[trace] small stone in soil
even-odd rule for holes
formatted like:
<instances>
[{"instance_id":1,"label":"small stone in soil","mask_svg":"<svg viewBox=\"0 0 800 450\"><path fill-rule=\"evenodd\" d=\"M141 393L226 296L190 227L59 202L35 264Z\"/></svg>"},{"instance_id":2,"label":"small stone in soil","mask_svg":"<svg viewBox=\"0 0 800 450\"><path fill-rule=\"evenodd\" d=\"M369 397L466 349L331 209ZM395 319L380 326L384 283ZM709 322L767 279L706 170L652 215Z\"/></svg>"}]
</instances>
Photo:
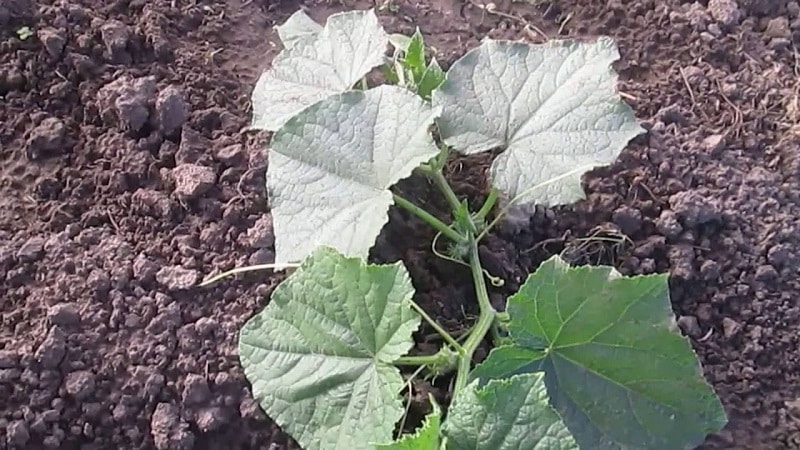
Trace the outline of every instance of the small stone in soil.
<instances>
[{"instance_id":1,"label":"small stone in soil","mask_svg":"<svg viewBox=\"0 0 800 450\"><path fill-rule=\"evenodd\" d=\"M707 137L703 140L701 146L704 151L712 155L716 154L718 152L724 148L725 144L724 136L719 134L715 134Z\"/></svg>"},{"instance_id":2,"label":"small stone in soil","mask_svg":"<svg viewBox=\"0 0 800 450\"><path fill-rule=\"evenodd\" d=\"M66 43L66 39L62 32L52 28L47 27L37 30L37 36L51 57L58 58L62 53Z\"/></svg>"},{"instance_id":3,"label":"small stone in soil","mask_svg":"<svg viewBox=\"0 0 800 450\"><path fill-rule=\"evenodd\" d=\"M726 338L729 338L734 336L740 331L741 327L739 323L732 319L727 317L722 320L723 333Z\"/></svg>"},{"instance_id":4,"label":"small stone in soil","mask_svg":"<svg viewBox=\"0 0 800 450\"><path fill-rule=\"evenodd\" d=\"M80 314L78 308L72 303L60 303L50 307L48 311L47 316L51 323L55 325L68 326L77 325L80 321Z\"/></svg>"},{"instance_id":5,"label":"small stone in soil","mask_svg":"<svg viewBox=\"0 0 800 450\"><path fill-rule=\"evenodd\" d=\"M14 368L18 366L19 362L19 355L15 352L11 350L0 350L0 369L5 369Z\"/></svg>"},{"instance_id":6,"label":"small stone in soil","mask_svg":"<svg viewBox=\"0 0 800 450\"><path fill-rule=\"evenodd\" d=\"M708 5L708 9L712 17L721 24L728 26L738 23L741 17L741 13L738 8L737 0L709 0Z\"/></svg>"},{"instance_id":7,"label":"small stone in soil","mask_svg":"<svg viewBox=\"0 0 800 450\"><path fill-rule=\"evenodd\" d=\"M116 116L121 129L137 132L149 121L150 109L153 104L157 89L154 79L150 77L145 77L134 79L123 76L101 88L98 97L105 108L111 108Z\"/></svg>"},{"instance_id":8,"label":"small stone in soil","mask_svg":"<svg viewBox=\"0 0 800 450\"><path fill-rule=\"evenodd\" d=\"M670 196L669 201L672 209L685 226L689 228L720 220L721 218L720 206L716 201L712 200L710 195L695 191L684 191Z\"/></svg>"},{"instance_id":9,"label":"small stone in soil","mask_svg":"<svg viewBox=\"0 0 800 450\"><path fill-rule=\"evenodd\" d=\"M8 444L11 446L23 447L27 444L30 438L30 433L24 421L20 420L16 420L9 424L6 430Z\"/></svg>"},{"instance_id":10,"label":"small stone in soil","mask_svg":"<svg viewBox=\"0 0 800 450\"><path fill-rule=\"evenodd\" d=\"M139 255L134 261L132 269L134 278L144 282L148 282L153 280L158 270L157 266L144 255Z\"/></svg>"},{"instance_id":11,"label":"small stone in soil","mask_svg":"<svg viewBox=\"0 0 800 450\"><path fill-rule=\"evenodd\" d=\"M788 18L784 17L777 17L770 20L767 24L766 28L764 32L766 36L772 38L787 39L791 38L791 31Z\"/></svg>"},{"instance_id":12,"label":"small stone in soil","mask_svg":"<svg viewBox=\"0 0 800 450\"><path fill-rule=\"evenodd\" d=\"M239 144L234 144L222 148L217 151L215 156L218 161L229 166L236 166L244 164L245 160L245 154L243 146Z\"/></svg>"},{"instance_id":13,"label":"small stone in soil","mask_svg":"<svg viewBox=\"0 0 800 450\"><path fill-rule=\"evenodd\" d=\"M35 356L37 360L41 363L44 368L49 369L54 369L58 367L66 352L66 337L63 331L58 326L53 326L48 335L36 351Z\"/></svg>"},{"instance_id":14,"label":"small stone in soil","mask_svg":"<svg viewBox=\"0 0 800 450\"><path fill-rule=\"evenodd\" d=\"M248 229L247 234L247 238L249 245L253 248L269 248L273 246L275 239L272 218L268 213L256 220L253 226Z\"/></svg>"},{"instance_id":15,"label":"small stone in soil","mask_svg":"<svg viewBox=\"0 0 800 450\"><path fill-rule=\"evenodd\" d=\"M690 245L678 245L671 248L668 253L671 267L671 275L677 279L687 281L694 279L694 251Z\"/></svg>"},{"instance_id":16,"label":"small stone in soil","mask_svg":"<svg viewBox=\"0 0 800 450\"><path fill-rule=\"evenodd\" d=\"M253 265L271 264L275 262L275 256L274 252L270 249L262 248L255 251L248 259L248 264Z\"/></svg>"},{"instance_id":17,"label":"small stone in soil","mask_svg":"<svg viewBox=\"0 0 800 450\"><path fill-rule=\"evenodd\" d=\"M19 248L16 255L19 260L26 262L33 262L43 257L45 240L41 237L32 237Z\"/></svg>"},{"instance_id":18,"label":"small stone in soil","mask_svg":"<svg viewBox=\"0 0 800 450\"><path fill-rule=\"evenodd\" d=\"M183 402L190 405L198 405L205 404L211 396L211 393L207 382L205 378L199 375L193 374L189 374L185 379L185 384L182 395Z\"/></svg>"},{"instance_id":19,"label":"small stone in soil","mask_svg":"<svg viewBox=\"0 0 800 450\"><path fill-rule=\"evenodd\" d=\"M787 245L783 244L778 244L771 247L770 248L767 253L767 258L770 263L775 266L779 268L783 267L786 263L792 260L792 253L790 249Z\"/></svg>"},{"instance_id":20,"label":"small stone in soil","mask_svg":"<svg viewBox=\"0 0 800 450\"><path fill-rule=\"evenodd\" d=\"M617 225L624 234L628 235L632 235L637 232L638 232L642 224L642 214L638 209L627 206L623 206L614 211L612 218L613 222Z\"/></svg>"},{"instance_id":21,"label":"small stone in soil","mask_svg":"<svg viewBox=\"0 0 800 450\"><path fill-rule=\"evenodd\" d=\"M156 407L151 419L151 432L155 446L157 450L189 450L194 447L195 437L188 425L180 416L180 410L177 406L167 403L159 403Z\"/></svg>"},{"instance_id":22,"label":"small stone in soil","mask_svg":"<svg viewBox=\"0 0 800 450\"><path fill-rule=\"evenodd\" d=\"M155 103L156 120L158 121L158 125L165 135L170 135L182 127L190 115L188 109L181 92L178 88L171 86L161 91L158 96Z\"/></svg>"},{"instance_id":23,"label":"small stone in soil","mask_svg":"<svg viewBox=\"0 0 800 450\"><path fill-rule=\"evenodd\" d=\"M711 260L707 260L702 263L700 270L700 274L703 279L709 281L718 279L720 277L721 271L719 264L715 261Z\"/></svg>"},{"instance_id":24,"label":"small stone in soil","mask_svg":"<svg viewBox=\"0 0 800 450\"><path fill-rule=\"evenodd\" d=\"M208 167L195 164L182 164L171 170L175 180L175 193L182 198L191 199L197 198L210 190L216 182L216 174L213 168Z\"/></svg>"},{"instance_id":25,"label":"small stone in soil","mask_svg":"<svg viewBox=\"0 0 800 450\"><path fill-rule=\"evenodd\" d=\"M217 407L203 408L197 415L196 422L199 429L203 432L209 432L217 429L229 422L229 416L223 408Z\"/></svg>"},{"instance_id":26,"label":"small stone in soil","mask_svg":"<svg viewBox=\"0 0 800 450\"><path fill-rule=\"evenodd\" d=\"M769 47L774 51L779 51L784 50L790 47L792 43L791 39L785 38L772 38L769 43Z\"/></svg>"},{"instance_id":27,"label":"small stone in soil","mask_svg":"<svg viewBox=\"0 0 800 450\"><path fill-rule=\"evenodd\" d=\"M656 227L659 232L669 239L675 239L683 232L683 228L679 222L675 213L670 210L664 210L656 221Z\"/></svg>"},{"instance_id":28,"label":"small stone in soil","mask_svg":"<svg viewBox=\"0 0 800 450\"><path fill-rule=\"evenodd\" d=\"M685 334L691 337L697 338L697 337L701 336L702 332L697 319L695 316L689 316L680 316L677 320L678 325Z\"/></svg>"},{"instance_id":29,"label":"small stone in soil","mask_svg":"<svg viewBox=\"0 0 800 450\"><path fill-rule=\"evenodd\" d=\"M197 271L191 269L187 269L180 266L167 266L161 268L155 275L157 281L170 290L182 290L187 289L196 284L199 279L199 275Z\"/></svg>"},{"instance_id":30,"label":"small stone in soil","mask_svg":"<svg viewBox=\"0 0 800 450\"><path fill-rule=\"evenodd\" d=\"M769 265L761 265L756 269L755 278L756 281L768 282L777 278L778 274L776 270L773 266Z\"/></svg>"},{"instance_id":31,"label":"small stone in soil","mask_svg":"<svg viewBox=\"0 0 800 450\"><path fill-rule=\"evenodd\" d=\"M117 20L110 20L101 27L101 37L112 62L123 63L127 63L130 57L126 50L130 36L130 32L127 25Z\"/></svg>"},{"instance_id":32,"label":"small stone in soil","mask_svg":"<svg viewBox=\"0 0 800 450\"><path fill-rule=\"evenodd\" d=\"M94 393L95 387L95 377L93 373L88 371L76 371L68 374L65 379L65 389L68 394L80 401L85 400Z\"/></svg>"},{"instance_id":33,"label":"small stone in soil","mask_svg":"<svg viewBox=\"0 0 800 450\"><path fill-rule=\"evenodd\" d=\"M26 153L29 159L34 160L38 160L45 157L60 154L65 146L66 126L59 118L49 117L42 120L30 133L27 143Z\"/></svg>"},{"instance_id":34,"label":"small stone in soil","mask_svg":"<svg viewBox=\"0 0 800 450\"><path fill-rule=\"evenodd\" d=\"M211 141L188 125L183 125L181 133L181 137L179 147L175 155L175 159L176 165L189 164L206 164L211 162L211 158L209 155L209 150L212 146Z\"/></svg>"}]
</instances>

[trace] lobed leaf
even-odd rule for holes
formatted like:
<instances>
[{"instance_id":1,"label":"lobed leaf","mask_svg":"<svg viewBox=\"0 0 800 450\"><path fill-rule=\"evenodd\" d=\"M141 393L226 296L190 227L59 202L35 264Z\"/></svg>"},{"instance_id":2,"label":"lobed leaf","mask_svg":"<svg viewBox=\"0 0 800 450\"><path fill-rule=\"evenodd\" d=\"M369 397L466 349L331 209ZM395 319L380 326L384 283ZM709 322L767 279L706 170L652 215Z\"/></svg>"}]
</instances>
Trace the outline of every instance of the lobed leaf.
<instances>
[{"instance_id":1,"label":"lobed leaf","mask_svg":"<svg viewBox=\"0 0 800 450\"><path fill-rule=\"evenodd\" d=\"M550 407L543 374L539 373L533 374L529 373L500 380L492 380L480 388L476 380L458 393L448 411L448 415L443 428L448 450L579 450L577 445L557 413Z\"/></svg>"},{"instance_id":2,"label":"lobed leaf","mask_svg":"<svg viewBox=\"0 0 800 450\"><path fill-rule=\"evenodd\" d=\"M688 341L674 331L666 275L623 277L611 267L587 267L571 268L557 256L545 262L508 301L509 331L514 345L495 348L471 376L484 380L524 373L544 371L552 402L581 446L599 450L692 448L702 442L706 435L722 428L727 420L720 401L702 375L698 361Z\"/></svg>"},{"instance_id":3,"label":"lobed leaf","mask_svg":"<svg viewBox=\"0 0 800 450\"><path fill-rule=\"evenodd\" d=\"M436 155L438 151L428 131L439 112L412 93L397 86L381 86L367 91L352 91L329 98L310 107L292 119L275 135L269 155L267 183L276 237L276 263L296 262L303 259L320 245L330 246L349 256L366 257L383 225L388 221L387 212L394 199L388 188L411 173L418 165Z\"/></svg>"},{"instance_id":4,"label":"lobed leaf","mask_svg":"<svg viewBox=\"0 0 800 450\"><path fill-rule=\"evenodd\" d=\"M372 69L382 63L388 42L388 37L379 23L373 10L338 13L330 16L321 31L314 33L310 20L304 13L297 13L284 25L283 34L288 41L287 46L275 59L271 68L263 73L257 82L252 96L253 110L252 128L276 131L291 118L309 106L326 98L349 90Z\"/></svg>"},{"instance_id":5,"label":"lobed leaf","mask_svg":"<svg viewBox=\"0 0 800 450\"><path fill-rule=\"evenodd\" d=\"M413 346L412 333L419 327L420 317L409 307L414 290L402 262L389 265L368 265L358 258L347 258L330 248L322 247L304 261L300 268L276 288L267 307L247 322L241 330L239 348L241 362L256 399L268 415L307 450L352 449L373 449L372 443L390 441L395 424L404 413L399 394L404 384L397 368L391 364Z\"/></svg>"},{"instance_id":6,"label":"lobed leaf","mask_svg":"<svg viewBox=\"0 0 800 450\"><path fill-rule=\"evenodd\" d=\"M442 115L438 122L441 134L446 143L465 155L500 148L504 150L496 159L491 168L492 185L512 197L520 196L519 203L536 202L543 205L568 204L584 197L580 182L581 174L593 168L611 163L631 139L643 131L637 123L631 110L619 97L615 90L616 75L609 65L620 56L612 39L602 38L593 43L569 41L553 41L540 45L488 40L455 62L448 72L445 82L433 93L433 104L442 107ZM544 186L533 195L533 187Z\"/></svg>"},{"instance_id":7,"label":"lobed leaf","mask_svg":"<svg viewBox=\"0 0 800 450\"><path fill-rule=\"evenodd\" d=\"M416 433L403 435L397 440L388 444L381 444L376 446L376 450L441 450L439 436L441 423L441 413L437 404L433 403L433 411L427 415L421 427L416 430Z\"/></svg>"},{"instance_id":8,"label":"lobed leaf","mask_svg":"<svg viewBox=\"0 0 800 450\"><path fill-rule=\"evenodd\" d=\"M323 27L312 19L302 10L299 10L291 16L283 24L276 27L277 31L282 42L286 48L303 43L313 41L321 32Z\"/></svg>"}]
</instances>

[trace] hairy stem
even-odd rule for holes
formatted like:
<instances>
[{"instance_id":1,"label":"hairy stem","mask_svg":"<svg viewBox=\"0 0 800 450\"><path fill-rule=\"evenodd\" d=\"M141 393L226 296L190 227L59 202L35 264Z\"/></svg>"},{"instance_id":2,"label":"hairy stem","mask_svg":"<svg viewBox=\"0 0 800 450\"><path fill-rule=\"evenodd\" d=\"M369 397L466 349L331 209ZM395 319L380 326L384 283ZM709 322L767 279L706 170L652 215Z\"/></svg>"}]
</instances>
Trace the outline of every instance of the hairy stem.
<instances>
[{"instance_id":1,"label":"hairy stem","mask_svg":"<svg viewBox=\"0 0 800 450\"><path fill-rule=\"evenodd\" d=\"M464 345L464 353L459 359L456 378L453 395L455 396L460 390L466 386L468 376L470 371L472 359L476 350L491 329L495 318L496 313L490 301L479 257L478 248L478 242L473 235L469 235L470 246L469 259L472 277L475 288L480 310L480 314L477 322Z\"/></svg>"},{"instance_id":2,"label":"hairy stem","mask_svg":"<svg viewBox=\"0 0 800 450\"><path fill-rule=\"evenodd\" d=\"M441 170L437 170L430 174L431 178L440 190L444 195L450 207L455 211L461 207L461 203L457 196L454 192L444 176Z\"/></svg>"},{"instance_id":3,"label":"hairy stem","mask_svg":"<svg viewBox=\"0 0 800 450\"><path fill-rule=\"evenodd\" d=\"M452 346L454 351L461 355L462 355L464 351L461 345L445 330L434 320L418 305L412 301L411 306L447 343Z\"/></svg>"},{"instance_id":4,"label":"hairy stem","mask_svg":"<svg viewBox=\"0 0 800 450\"><path fill-rule=\"evenodd\" d=\"M490 191L488 196L481 208L476 214L476 218L479 220L484 220L491 211L495 204L498 198L499 192L496 188L492 188Z\"/></svg>"},{"instance_id":5,"label":"hairy stem","mask_svg":"<svg viewBox=\"0 0 800 450\"><path fill-rule=\"evenodd\" d=\"M448 147L443 146L438 155L431 164L423 164L417 169L424 174L435 183L437 187L444 195L450 207L454 212L460 208L461 203L449 184L443 174L443 170L449 151Z\"/></svg>"},{"instance_id":6,"label":"hairy stem","mask_svg":"<svg viewBox=\"0 0 800 450\"><path fill-rule=\"evenodd\" d=\"M394 361L394 364L400 366L428 366L428 367L446 364L449 362L445 354L443 353L439 353L432 355L419 355L403 356Z\"/></svg>"},{"instance_id":7,"label":"hairy stem","mask_svg":"<svg viewBox=\"0 0 800 450\"><path fill-rule=\"evenodd\" d=\"M420 218L442 234L455 242L461 242L466 241L464 237L456 231L434 216L401 196L394 194L394 201L396 205L406 210Z\"/></svg>"}]
</instances>

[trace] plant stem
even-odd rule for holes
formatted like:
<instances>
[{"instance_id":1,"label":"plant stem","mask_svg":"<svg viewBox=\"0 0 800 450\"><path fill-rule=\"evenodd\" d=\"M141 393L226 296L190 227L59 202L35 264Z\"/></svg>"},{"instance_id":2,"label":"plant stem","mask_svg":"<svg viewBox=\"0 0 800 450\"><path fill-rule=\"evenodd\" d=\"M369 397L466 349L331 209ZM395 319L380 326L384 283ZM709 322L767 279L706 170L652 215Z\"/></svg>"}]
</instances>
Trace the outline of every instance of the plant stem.
<instances>
[{"instance_id":1,"label":"plant stem","mask_svg":"<svg viewBox=\"0 0 800 450\"><path fill-rule=\"evenodd\" d=\"M449 205L453 211L457 210L461 207L461 203L457 196L454 192L444 176L441 170L436 170L429 175L440 190L444 195Z\"/></svg>"},{"instance_id":2,"label":"plant stem","mask_svg":"<svg viewBox=\"0 0 800 450\"><path fill-rule=\"evenodd\" d=\"M424 221L447 237L455 242L464 242L466 238L440 220L428 212L402 197L396 194L393 195L395 204L415 215Z\"/></svg>"},{"instance_id":3,"label":"plant stem","mask_svg":"<svg viewBox=\"0 0 800 450\"><path fill-rule=\"evenodd\" d=\"M461 355L464 353L464 348L445 330L434 320L415 302L411 301L411 306L446 342L452 346L454 351Z\"/></svg>"},{"instance_id":4,"label":"plant stem","mask_svg":"<svg viewBox=\"0 0 800 450\"><path fill-rule=\"evenodd\" d=\"M423 173L436 184L438 189L443 193L449 205L454 212L461 207L461 202L450 186L443 174L443 168L447 158L449 151L447 147L443 146L440 151L439 155L435 159L432 166L428 164L419 165L418 170Z\"/></svg>"},{"instance_id":5,"label":"plant stem","mask_svg":"<svg viewBox=\"0 0 800 450\"><path fill-rule=\"evenodd\" d=\"M394 361L394 365L405 366L433 366L443 363L443 354L438 353L433 355L421 355L403 356Z\"/></svg>"},{"instance_id":6,"label":"plant stem","mask_svg":"<svg viewBox=\"0 0 800 450\"><path fill-rule=\"evenodd\" d=\"M472 277L475 287L480 310L480 314L477 322L464 345L464 355L459 358L456 380L453 393L454 397L466 385L471 366L472 359L476 350L491 329L496 313L490 301L479 257L478 246L478 242L473 235L469 235L470 247L469 259Z\"/></svg>"},{"instance_id":7,"label":"plant stem","mask_svg":"<svg viewBox=\"0 0 800 450\"><path fill-rule=\"evenodd\" d=\"M499 192L496 188L492 188L490 191L488 196L481 208L476 215L477 220L484 220L487 216L494 206L498 198Z\"/></svg>"}]
</instances>

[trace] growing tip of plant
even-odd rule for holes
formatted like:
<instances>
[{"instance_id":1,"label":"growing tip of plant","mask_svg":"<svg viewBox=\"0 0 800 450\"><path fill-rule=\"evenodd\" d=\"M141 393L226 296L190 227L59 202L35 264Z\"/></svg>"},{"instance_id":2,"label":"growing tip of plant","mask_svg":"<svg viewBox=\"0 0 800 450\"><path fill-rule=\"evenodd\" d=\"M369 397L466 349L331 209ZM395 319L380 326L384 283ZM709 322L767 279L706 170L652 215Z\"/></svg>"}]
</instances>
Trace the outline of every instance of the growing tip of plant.
<instances>
[{"instance_id":1,"label":"growing tip of plant","mask_svg":"<svg viewBox=\"0 0 800 450\"><path fill-rule=\"evenodd\" d=\"M265 264L246 266L232 269L210 277L198 284L197 287L205 287L215 283L225 278L241 273L263 270L282 270L292 268L296 268L301 265L297 263L284 263L282 264Z\"/></svg>"}]
</instances>

